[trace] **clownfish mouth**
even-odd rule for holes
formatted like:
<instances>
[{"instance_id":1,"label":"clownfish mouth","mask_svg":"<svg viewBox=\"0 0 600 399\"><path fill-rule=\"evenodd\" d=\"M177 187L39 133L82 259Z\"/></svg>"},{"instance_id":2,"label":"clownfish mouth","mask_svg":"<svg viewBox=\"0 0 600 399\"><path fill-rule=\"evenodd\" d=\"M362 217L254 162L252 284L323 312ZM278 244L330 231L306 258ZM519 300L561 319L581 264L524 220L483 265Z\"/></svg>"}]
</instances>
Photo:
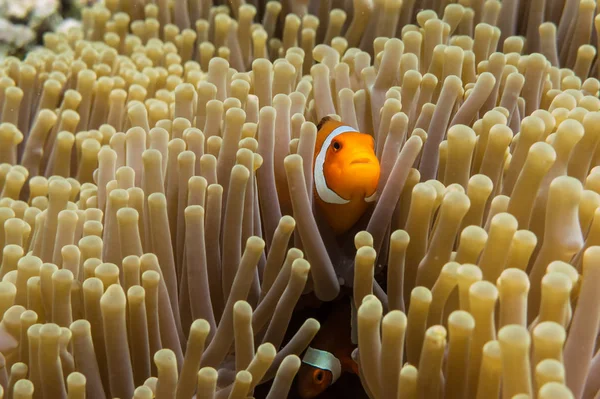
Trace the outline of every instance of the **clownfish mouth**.
<instances>
[{"instance_id":1,"label":"clownfish mouth","mask_svg":"<svg viewBox=\"0 0 600 399\"><path fill-rule=\"evenodd\" d=\"M349 164L367 164L372 163L372 160L369 158L359 158L354 160Z\"/></svg>"}]
</instances>

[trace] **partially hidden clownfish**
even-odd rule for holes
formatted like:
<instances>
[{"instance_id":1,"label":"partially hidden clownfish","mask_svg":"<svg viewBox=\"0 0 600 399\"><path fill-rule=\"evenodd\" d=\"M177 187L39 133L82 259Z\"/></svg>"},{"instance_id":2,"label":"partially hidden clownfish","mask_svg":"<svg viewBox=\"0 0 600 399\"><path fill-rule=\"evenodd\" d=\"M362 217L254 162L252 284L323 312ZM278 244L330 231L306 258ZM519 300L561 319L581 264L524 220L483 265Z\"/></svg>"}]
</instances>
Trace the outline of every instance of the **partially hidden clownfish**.
<instances>
[{"instance_id":1,"label":"partially hidden clownfish","mask_svg":"<svg viewBox=\"0 0 600 399\"><path fill-rule=\"evenodd\" d=\"M317 125L317 136L313 163L314 177L314 195L317 204L323 212L325 218L335 234L339 235L347 231L359 220L375 197L380 174L380 165L375 153L373 136L359 132L349 126L337 121L330 117L324 117Z\"/></svg>"},{"instance_id":2,"label":"partially hidden clownfish","mask_svg":"<svg viewBox=\"0 0 600 399\"><path fill-rule=\"evenodd\" d=\"M303 355L301 365L297 375L297 389L299 396L303 399L313 399L325 391L346 373L359 375L359 367L352 354L357 347L351 340L351 307L347 300L335 303L319 331Z\"/></svg>"}]
</instances>

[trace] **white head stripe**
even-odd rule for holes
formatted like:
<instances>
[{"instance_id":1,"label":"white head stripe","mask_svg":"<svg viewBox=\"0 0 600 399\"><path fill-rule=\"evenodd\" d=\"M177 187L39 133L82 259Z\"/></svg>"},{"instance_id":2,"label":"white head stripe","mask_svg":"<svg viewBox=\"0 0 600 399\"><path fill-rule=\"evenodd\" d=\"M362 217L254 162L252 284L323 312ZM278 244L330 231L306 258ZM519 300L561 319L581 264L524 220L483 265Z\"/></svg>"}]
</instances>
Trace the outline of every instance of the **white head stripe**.
<instances>
[{"instance_id":1,"label":"white head stripe","mask_svg":"<svg viewBox=\"0 0 600 399\"><path fill-rule=\"evenodd\" d=\"M324 202L336 204L345 204L349 202L349 200L344 199L328 187L324 174L324 170L323 169L327 151L334 138L341 134L348 132L358 132L349 126L340 126L332 131L325 140L322 145L316 158L314 170L314 181L317 192L319 196Z\"/></svg>"},{"instance_id":2,"label":"white head stripe","mask_svg":"<svg viewBox=\"0 0 600 399\"><path fill-rule=\"evenodd\" d=\"M375 191L371 196L367 197L363 200L368 203L371 202L375 202L377 198L377 191Z\"/></svg>"},{"instance_id":3,"label":"white head stripe","mask_svg":"<svg viewBox=\"0 0 600 399\"><path fill-rule=\"evenodd\" d=\"M317 349L310 347L308 347L302 360L302 362L317 368L324 370L330 371L332 374L332 378L331 385L340 377L342 371L341 366L339 359L329 352Z\"/></svg>"}]
</instances>

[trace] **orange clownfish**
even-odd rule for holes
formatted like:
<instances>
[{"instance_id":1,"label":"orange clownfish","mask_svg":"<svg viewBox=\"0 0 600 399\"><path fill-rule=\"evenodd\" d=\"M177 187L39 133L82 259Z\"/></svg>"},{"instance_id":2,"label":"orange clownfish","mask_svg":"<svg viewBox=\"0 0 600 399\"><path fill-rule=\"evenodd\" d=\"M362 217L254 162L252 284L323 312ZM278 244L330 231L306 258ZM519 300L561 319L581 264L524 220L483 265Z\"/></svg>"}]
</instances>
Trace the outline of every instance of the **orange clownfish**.
<instances>
[{"instance_id":1,"label":"orange clownfish","mask_svg":"<svg viewBox=\"0 0 600 399\"><path fill-rule=\"evenodd\" d=\"M303 399L312 399L321 394L337 381L343 374L348 373L358 375L359 371L358 365L352 356L352 352L357 348L351 341L351 317L350 305L346 300L335 304L321 328L307 349L302 359L302 363L297 375L297 388L299 396Z\"/></svg>"},{"instance_id":2,"label":"orange clownfish","mask_svg":"<svg viewBox=\"0 0 600 399\"><path fill-rule=\"evenodd\" d=\"M374 202L380 173L380 164L375 154L373 137L367 134L358 132L353 128L326 116L319 122L313 163L314 177L314 193L316 202L323 212L326 220L336 235L342 234L351 228L360 218L366 210L370 202Z\"/></svg>"}]
</instances>

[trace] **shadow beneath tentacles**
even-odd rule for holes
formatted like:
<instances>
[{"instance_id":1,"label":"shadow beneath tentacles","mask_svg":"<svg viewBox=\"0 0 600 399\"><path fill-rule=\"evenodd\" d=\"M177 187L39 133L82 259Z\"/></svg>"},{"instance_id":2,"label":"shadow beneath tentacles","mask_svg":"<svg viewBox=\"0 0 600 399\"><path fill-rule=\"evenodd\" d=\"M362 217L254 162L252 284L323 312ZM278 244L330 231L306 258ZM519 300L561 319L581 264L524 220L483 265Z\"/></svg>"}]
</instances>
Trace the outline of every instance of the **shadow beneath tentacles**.
<instances>
[{"instance_id":1,"label":"shadow beneath tentacles","mask_svg":"<svg viewBox=\"0 0 600 399\"><path fill-rule=\"evenodd\" d=\"M338 304L348 300L347 296L348 292L344 292L339 296L344 296L347 298L337 299L334 301L322 303L315 298L313 294L304 295L293 314L284 343L285 346L293 336L292 332L297 330L307 318L313 318L319 321L322 327L328 318L332 316L332 312L335 312ZM357 375L350 373L343 373L335 383L330 386L320 394L313 399L327 399L342 398L367 399L368 397L361 384L360 379ZM273 381L257 386L254 395L255 399L261 399L266 398L271 388ZM296 377L287 397L289 399L300 399L298 378ZM351 335L350 324L344 327L340 326L335 330L339 333ZM299 356L302 358L303 354Z\"/></svg>"}]
</instances>

